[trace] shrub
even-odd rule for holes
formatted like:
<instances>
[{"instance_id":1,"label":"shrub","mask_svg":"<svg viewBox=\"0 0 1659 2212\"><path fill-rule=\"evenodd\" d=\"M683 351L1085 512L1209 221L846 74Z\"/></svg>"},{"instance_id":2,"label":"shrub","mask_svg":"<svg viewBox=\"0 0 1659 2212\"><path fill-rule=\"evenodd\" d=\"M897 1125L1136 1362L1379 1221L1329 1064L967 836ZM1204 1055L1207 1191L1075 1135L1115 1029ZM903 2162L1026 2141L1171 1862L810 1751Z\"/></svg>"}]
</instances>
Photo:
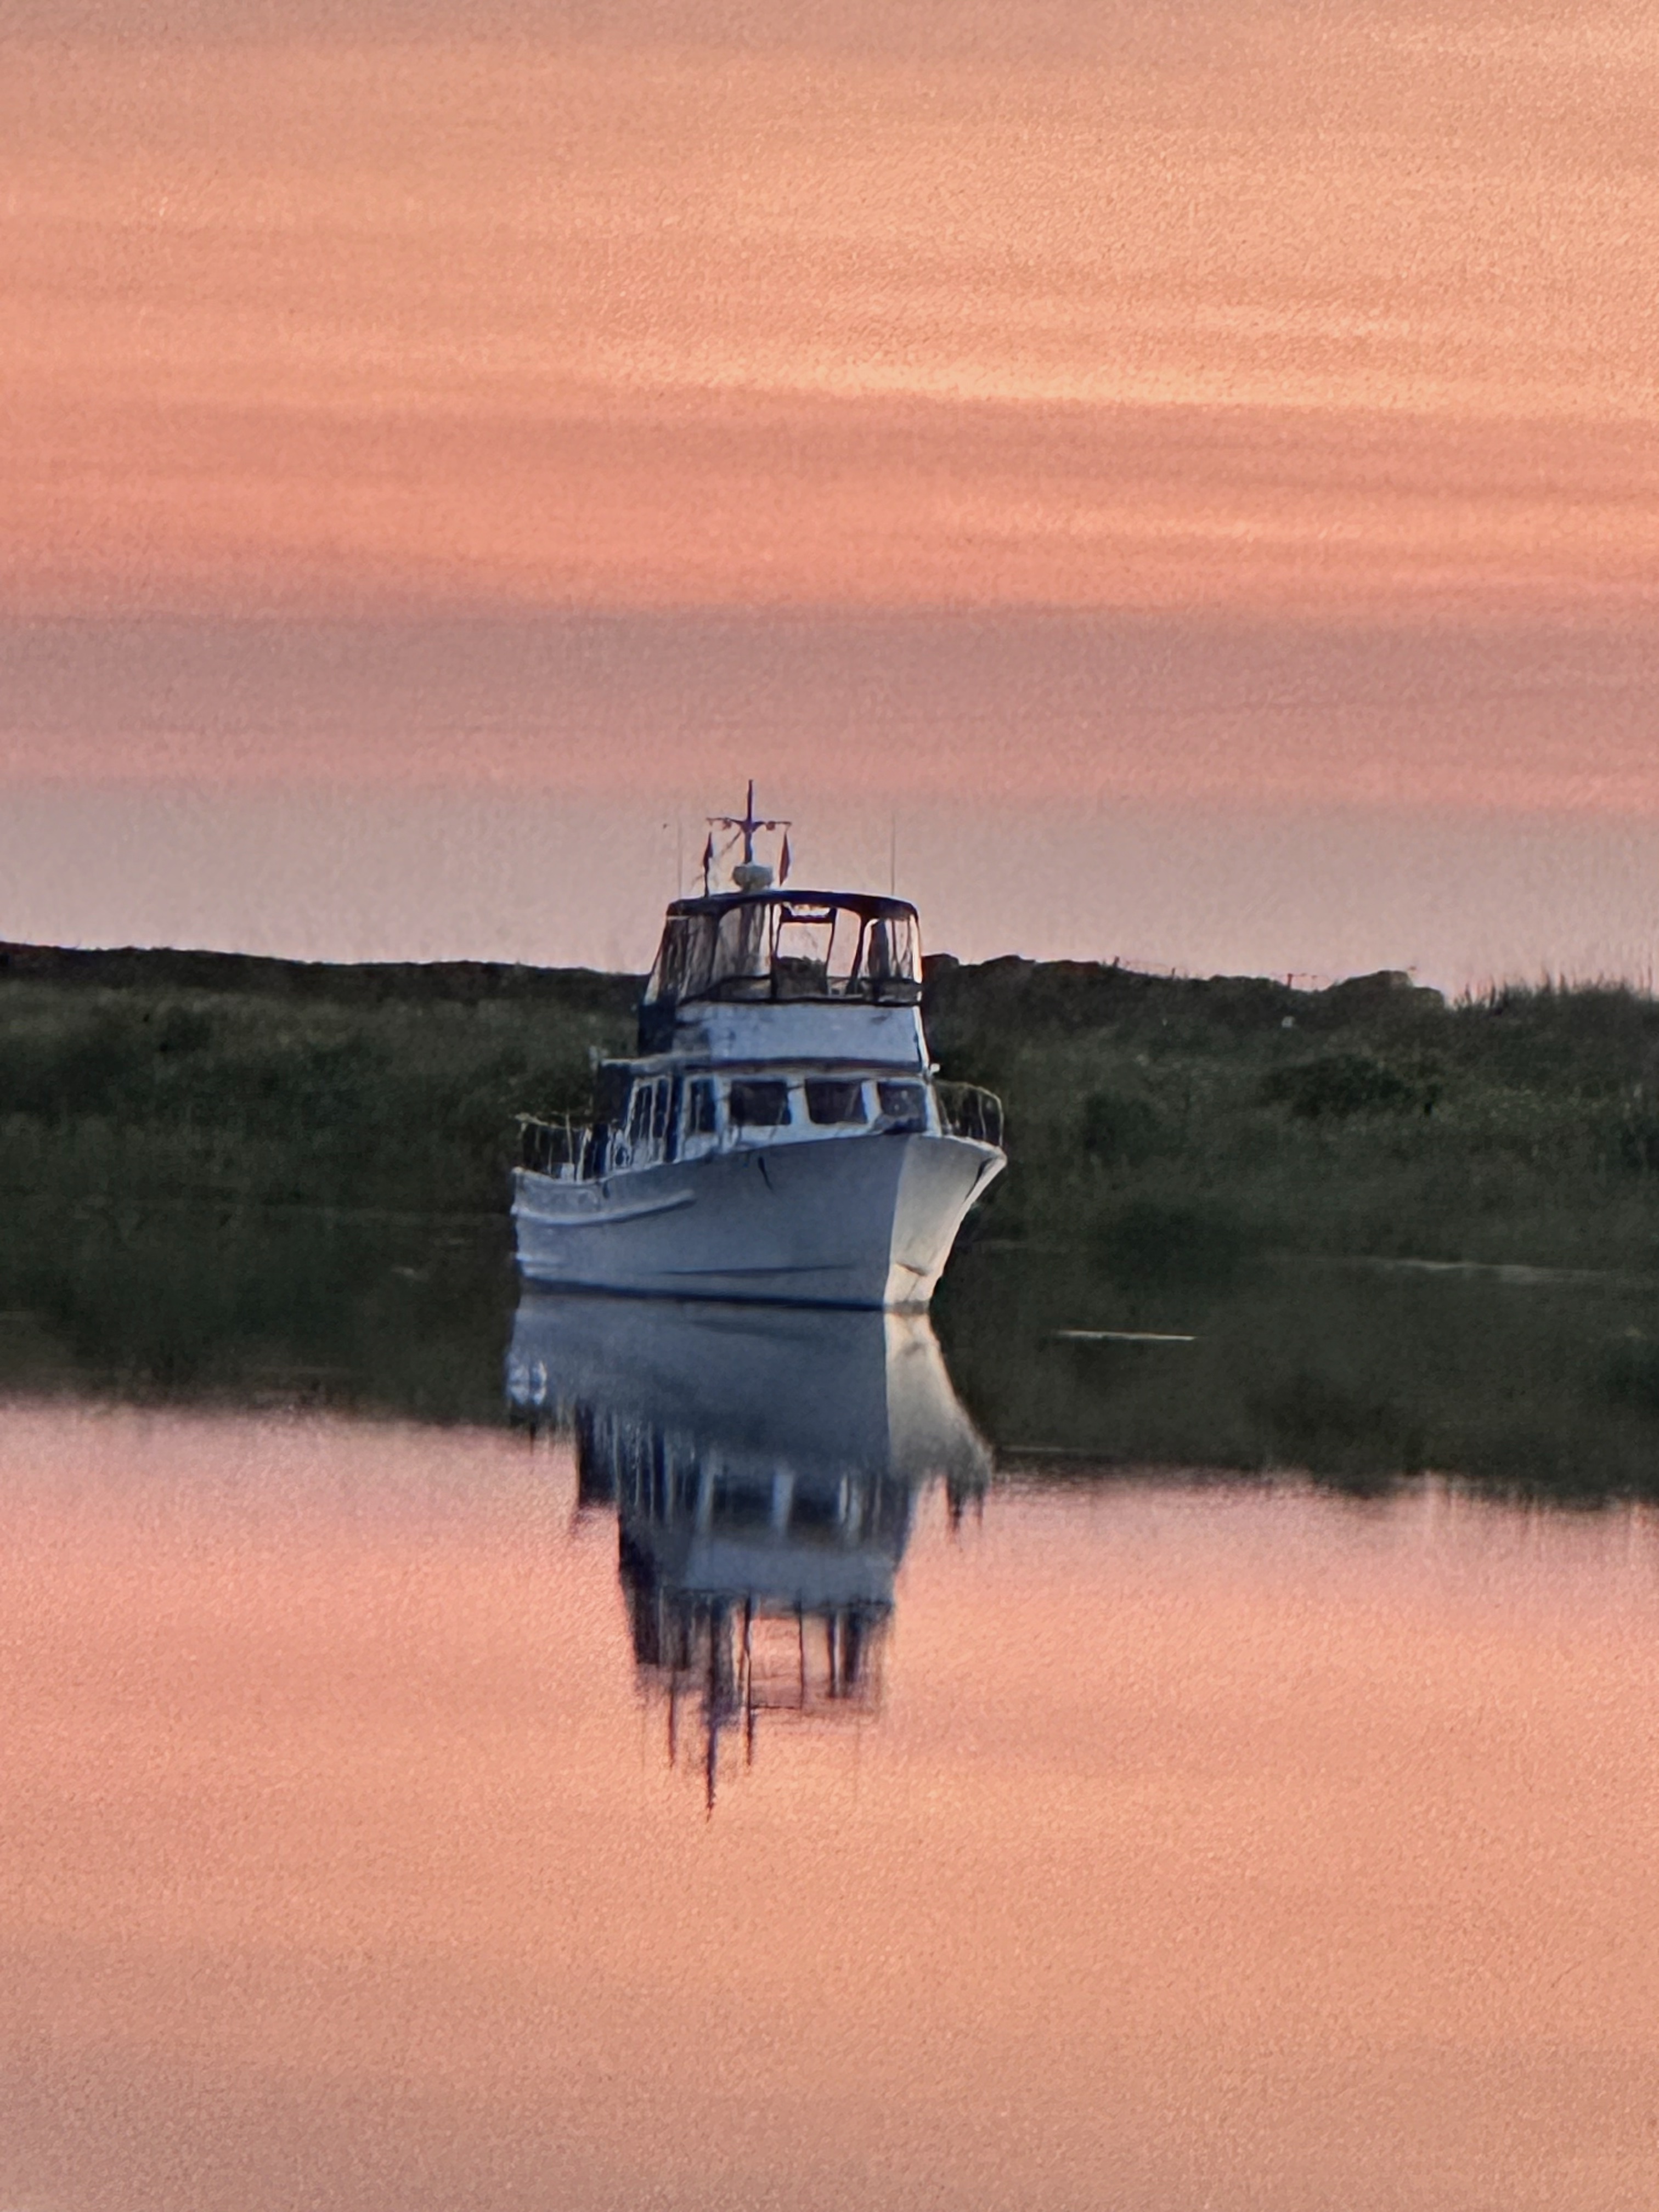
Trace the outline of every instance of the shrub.
<instances>
[{"instance_id":1,"label":"shrub","mask_svg":"<svg viewBox=\"0 0 1659 2212\"><path fill-rule=\"evenodd\" d=\"M170 1057L201 1052L214 1040L214 1024L207 1014L199 1009L176 1003L163 1005L153 1017L153 1044L157 1054ZM143 1019L150 1024L152 1017L147 1013Z\"/></svg>"},{"instance_id":2,"label":"shrub","mask_svg":"<svg viewBox=\"0 0 1659 2212\"><path fill-rule=\"evenodd\" d=\"M1644 1339L1632 1337L1616 1346L1608 1362L1606 1381L1608 1395L1613 1401L1649 1413L1659 1413L1659 1346Z\"/></svg>"},{"instance_id":3,"label":"shrub","mask_svg":"<svg viewBox=\"0 0 1659 2212\"><path fill-rule=\"evenodd\" d=\"M1646 1097L1636 1098L1626 1106L1618 1128L1618 1152L1620 1163L1632 1171L1646 1174L1659 1170L1659 1105Z\"/></svg>"},{"instance_id":4,"label":"shrub","mask_svg":"<svg viewBox=\"0 0 1659 2212\"><path fill-rule=\"evenodd\" d=\"M1080 1141L1084 1150L1104 1166L1135 1165L1162 1148L1165 1135L1157 1111L1145 1100L1102 1089L1087 1097L1081 1116Z\"/></svg>"},{"instance_id":5,"label":"shrub","mask_svg":"<svg viewBox=\"0 0 1659 2212\"><path fill-rule=\"evenodd\" d=\"M1430 1111L1434 1102L1434 1092L1407 1079L1379 1060L1360 1054L1332 1054L1273 1070L1264 1080L1263 1096L1269 1103L1285 1104L1293 1115L1302 1119L1345 1118L1360 1112L1402 1111L1419 1107Z\"/></svg>"}]
</instances>

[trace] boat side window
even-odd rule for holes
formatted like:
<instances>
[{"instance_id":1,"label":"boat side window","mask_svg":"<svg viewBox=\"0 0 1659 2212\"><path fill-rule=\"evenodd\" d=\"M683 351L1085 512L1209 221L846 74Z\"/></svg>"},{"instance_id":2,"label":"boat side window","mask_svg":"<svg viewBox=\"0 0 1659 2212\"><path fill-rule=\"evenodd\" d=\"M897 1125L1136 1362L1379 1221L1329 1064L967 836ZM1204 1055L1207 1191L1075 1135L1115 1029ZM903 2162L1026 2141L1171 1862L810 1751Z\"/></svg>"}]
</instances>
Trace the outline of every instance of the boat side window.
<instances>
[{"instance_id":1,"label":"boat side window","mask_svg":"<svg viewBox=\"0 0 1659 2212\"><path fill-rule=\"evenodd\" d=\"M921 1085L907 1082L884 1082L878 1085L881 1115L889 1130L909 1133L926 1131L926 1091Z\"/></svg>"},{"instance_id":2,"label":"boat side window","mask_svg":"<svg viewBox=\"0 0 1659 2212\"><path fill-rule=\"evenodd\" d=\"M650 1130L653 1085L642 1083L635 1085L633 1091L628 1133L630 1145L637 1147L646 1140Z\"/></svg>"},{"instance_id":3,"label":"boat side window","mask_svg":"<svg viewBox=\"0 0 1659 2212\"><path fill-rule=\"evenodd\" d=\"M862 1083L855 1080L826 1079L808 1079L804 1085L808 1114L812 1123L823 1125L862 1124L867 1120Z\"/></svg>"},{"instance_id":4,"label":"boat side window","mask_svg":"<svg viewBox=\"0 0 1659 2212\"><path fill-rule=\"evenodd\" d=\"M784 1126L790 1120L787 1084L780 1079L733 1079L728 1091L728 1107L731 1121L737 1127Z\"/></svg>"},{"instance_id":5,"label":"boat side window","mask_svg":"<svg viewBox=\"0 0 1659 2212\"><path fill-rule=\"evenodd\" d=\"M667 1126L671 1090L671 1085L666 1081L659 1080L653 1087L654 1094L652 1115L652 1134L654 1140L659 1144L665 1137Z\"/></svg>"},{"instance_id":6,"label":"boat side window","mask_svg":"<svg viewBox=\"0 0 1659 2212\"><path fill-rule=\"evenodd\" d=\"M685 1134L693 1137L714 1135L717 1129L716 1092L714 1083L706 1077L690 1081L685 1094Z\"/></svg>"}]
</instances>

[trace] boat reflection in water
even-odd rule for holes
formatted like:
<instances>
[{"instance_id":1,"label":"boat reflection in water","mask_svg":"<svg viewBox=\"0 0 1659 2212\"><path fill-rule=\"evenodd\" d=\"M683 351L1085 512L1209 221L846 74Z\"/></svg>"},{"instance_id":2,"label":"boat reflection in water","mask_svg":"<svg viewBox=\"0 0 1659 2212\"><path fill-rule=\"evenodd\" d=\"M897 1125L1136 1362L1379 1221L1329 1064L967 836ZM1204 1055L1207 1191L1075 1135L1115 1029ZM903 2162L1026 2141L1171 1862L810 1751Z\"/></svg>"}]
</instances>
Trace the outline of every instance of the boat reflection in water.
<instances>
[{"instance_id":1,"label":"boat reflection in water","mask_svg":"<svg viewBox=\"0 0 1659 2212\"><path fill-rule=\"evenodd\" d=\"M722 1734L740 1727L748 1758L763 1712L828 1720L871 1711L879 1704L883 1650L916 1495L933 1480L943 1482L952 1513L984 1486L990 1458L955 1395L928 1320L918 1314L619 1300L526 1291L517 1310L506 1370L508 1400L522 1417L555 1421L574 1432L580 1505L617 1511L622 1583L642 1683L666 1702L670 1759L678 1759L684 1704L698 1699L708 1800L713 1805Z\"/></svg>"}]
</instances>

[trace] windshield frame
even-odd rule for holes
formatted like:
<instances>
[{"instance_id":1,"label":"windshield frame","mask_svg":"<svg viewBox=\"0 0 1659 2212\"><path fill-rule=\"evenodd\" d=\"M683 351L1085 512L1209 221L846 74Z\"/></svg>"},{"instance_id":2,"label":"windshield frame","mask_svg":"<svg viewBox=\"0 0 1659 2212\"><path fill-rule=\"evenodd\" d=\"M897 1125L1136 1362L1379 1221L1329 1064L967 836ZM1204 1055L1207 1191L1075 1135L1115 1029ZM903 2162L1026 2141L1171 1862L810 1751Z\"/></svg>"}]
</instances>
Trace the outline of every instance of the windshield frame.
<instances>
[{"instance_id":1,"label":"windshield frame","mask_svg":"<svg viewBox=\"0 0 1659 2212\"><path fill-rule=\"evenodd\" d=\"M646 1006L703 1001L920 1004L921 991L921 951L919 916L908 901L867 894L772 890L677 901L669 907L660 945L641 1003Z\"/></svg>"}]
</instances>

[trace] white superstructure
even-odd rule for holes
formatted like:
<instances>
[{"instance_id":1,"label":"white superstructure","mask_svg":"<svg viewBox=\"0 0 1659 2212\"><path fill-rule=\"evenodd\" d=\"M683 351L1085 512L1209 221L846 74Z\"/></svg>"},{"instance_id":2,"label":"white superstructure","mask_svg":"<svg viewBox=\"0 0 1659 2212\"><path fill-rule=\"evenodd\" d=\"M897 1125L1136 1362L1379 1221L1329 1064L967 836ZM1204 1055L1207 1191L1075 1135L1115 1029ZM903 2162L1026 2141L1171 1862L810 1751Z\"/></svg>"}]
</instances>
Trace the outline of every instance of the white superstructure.
<instances>
[{"instance_id":1,"label":"white superstructure","mask_svg":"<svg viewBox=\"0 0 1659 2212\"><path fill-rule=\"evenodd\" d=\"M894 896L774 889L770 871L755 860L752 788L734 890L674 902L640 1011L640 1056L601 1066L594 1121L582 1127L527 1119L513 1205L520 1265L526 1278L545 1284L646 1294L908 1309L926 1308L966 1211L1004 1166L1000 1104L987 1092L936 1083L921 1024L919 932L915 908Z\"/></svg>"}]
</instances>

